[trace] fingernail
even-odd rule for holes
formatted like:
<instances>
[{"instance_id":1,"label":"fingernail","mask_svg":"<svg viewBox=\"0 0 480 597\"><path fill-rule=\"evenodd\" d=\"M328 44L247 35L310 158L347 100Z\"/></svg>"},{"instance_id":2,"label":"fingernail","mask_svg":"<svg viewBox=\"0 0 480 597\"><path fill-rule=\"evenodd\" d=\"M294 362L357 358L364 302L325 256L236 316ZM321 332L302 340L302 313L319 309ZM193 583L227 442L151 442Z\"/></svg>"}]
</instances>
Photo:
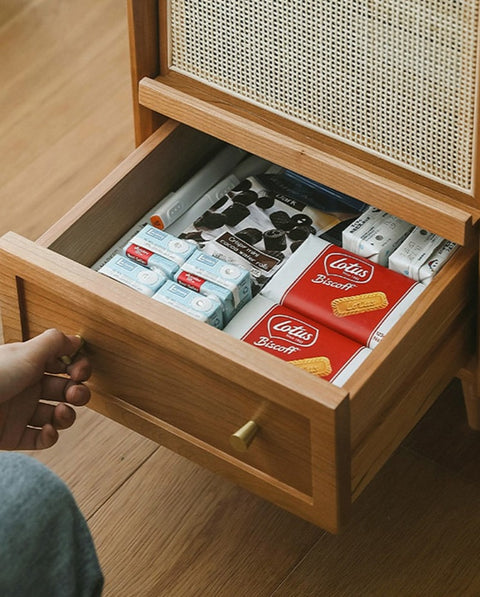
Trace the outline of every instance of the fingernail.
<instances>
[{"instance_id":1,"label":"fingernail","mask_svg":"<svg viewBox=\"0 0 480 597\"><path fill-rule=\"evenodd\" d=\"M75 337L79 338L80 342L80 344L78 348L71 356L67 355L64 355L60 357L61 361L67 366L73 363L73 359L77 354L83 347L85 345L85 341L83 337L79 334L75 334Z\"/></svg>"}]
</instances>

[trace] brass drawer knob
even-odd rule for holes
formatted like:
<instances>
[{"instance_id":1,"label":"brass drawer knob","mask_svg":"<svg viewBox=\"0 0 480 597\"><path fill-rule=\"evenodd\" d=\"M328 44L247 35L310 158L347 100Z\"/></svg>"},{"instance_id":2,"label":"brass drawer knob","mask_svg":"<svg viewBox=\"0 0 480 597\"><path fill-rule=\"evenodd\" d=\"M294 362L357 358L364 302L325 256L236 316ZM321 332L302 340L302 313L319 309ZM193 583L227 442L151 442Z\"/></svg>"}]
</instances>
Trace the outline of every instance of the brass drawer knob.
<instances>
[{"instance_id":1,"label":"brass drawer knob","mask_svg":"<svg viewBox=\"0 0 480 597\"><path fill-rule=\"evenodd\" d=\"M84 347L85 343L85 341L83 337L79 334L75 334L76 337L80 339L80 343L81 342L79 347L75 353L71 355L62 355L60 358L63 363L68 366L72 364L73 360L80 350Z\"/></svg>"},{"instance_id":2,"label":"brass drawer knob","mask_svg":"<svg viewBox=\"0 0 480 597\"><path fill-rule=\"evenodd\" d=\"M255 436L259 428L255 421L251 420L244 425L234 433L230 437L230 443L233 449L240 452L245 452L248 448Z\"/></svg>"}]
</instances>

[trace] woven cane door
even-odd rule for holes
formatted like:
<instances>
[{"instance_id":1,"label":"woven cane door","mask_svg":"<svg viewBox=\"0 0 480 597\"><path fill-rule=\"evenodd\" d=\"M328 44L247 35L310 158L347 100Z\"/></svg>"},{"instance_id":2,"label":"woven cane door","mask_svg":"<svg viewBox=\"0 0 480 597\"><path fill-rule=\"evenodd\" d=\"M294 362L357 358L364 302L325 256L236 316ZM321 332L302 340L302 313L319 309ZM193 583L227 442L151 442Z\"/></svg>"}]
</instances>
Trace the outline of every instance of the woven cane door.
<instances>
[{"instance_id":1,"label":"woven cane door","mask_svg":"<svg viewBox=\"0 0 480 597\"><path fill-rule=\"evenodd\" d=\"M169 41L168 61L170 69L242 99L326 135L465 194L473 193L475 162L478 28L478 4L477 0L276 0L207 1L189 0L169 0L165 11Z\"/></svg>"}]
</instances>

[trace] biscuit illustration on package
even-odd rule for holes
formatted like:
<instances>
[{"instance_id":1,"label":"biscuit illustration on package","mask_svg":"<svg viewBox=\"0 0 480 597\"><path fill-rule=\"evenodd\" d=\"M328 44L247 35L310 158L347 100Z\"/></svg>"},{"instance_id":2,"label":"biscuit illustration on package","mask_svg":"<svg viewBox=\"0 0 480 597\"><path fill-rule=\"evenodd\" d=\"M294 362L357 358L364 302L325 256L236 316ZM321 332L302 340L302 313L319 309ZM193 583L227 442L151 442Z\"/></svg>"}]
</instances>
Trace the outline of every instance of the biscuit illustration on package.
<instances>
[{"instance_id":1,"label":"biscuit illustration on package","mask_svg":"<svg viewBox=\"0 0 480 597\"><path fill-rule=\"evenodd\" d=\"M375 347L413 303L425 288L422 284L316 237L308 237L292 256L282 270L282 276L276 276L262 289L261 294L272 301L282 304L371 348Z\"/></svg>"},{"instance_id":2,"label":"biscuit illustration on package","mask_svg":"<svg viewBox=\"0 0 480 597\"><path fill-rule=\"evenodd\" d=\"M302 369L320 377L324 377L330 375L332 372L332 368L331 363L328 357L322 356L318 356L320 357L307 358L290 361L290 363Z\"/></svg>"},{"instance_id":3,"label":"biscuit illustration on package","mask_svg":"<svg viewBox=\"0 0 480 597\"><path fill-rule=\"evenodd\" d=\"M344 317L364 313L381 309L385 309L388 305L388 300L384 292L377 291L369 293L334 299L331 302L333 314L337 317Z\"/></svg>"},{"instance_id":4,"label":"biscuit illustration on package","mask_svg":"<svg viewBox=\"0 0 480 597\"><path fill-rule=\"evenodd\" d=\"M371 350L348 338L282 305L278 305L258 294L257 296L238 312L224 329L226 333L281 359L307 372L339 386L343 385L360 366L371 352Z\"/></svg>"}]
</instances>

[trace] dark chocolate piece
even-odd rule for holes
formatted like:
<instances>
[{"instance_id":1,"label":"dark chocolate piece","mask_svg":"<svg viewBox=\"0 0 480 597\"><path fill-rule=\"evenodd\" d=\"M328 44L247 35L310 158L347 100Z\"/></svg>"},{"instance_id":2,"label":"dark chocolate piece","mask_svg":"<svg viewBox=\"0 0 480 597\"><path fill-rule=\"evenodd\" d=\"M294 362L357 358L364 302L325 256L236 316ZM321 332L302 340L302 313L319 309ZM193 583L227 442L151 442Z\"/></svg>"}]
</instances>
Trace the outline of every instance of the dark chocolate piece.
<instances>
[{"instance_id":1,"label":"dark chocolate piece","mask_svg":"<svg viewBox=\"0 0 480 597\"><path fill-rule=\"evenodd\" d=\"M192 232L182 233L179 236L179 238L187 240L191 240L198 243L202 243L206 240L202 237L201 232L197 231L190 231Z\"/></svg>"},{"instance_id":2,"label":"dark chocolate piece","mask_svg":"<svg viewBox=\"0 0 480 597\"><path fill-rule=\"evenodd\" d=\"M287 231L294 227L294 223L291 218L286 212L282 211L276 211L270 215L270 219L275 227L281 230Z\"/></svg>"},{"instance_id":3,"label":"dark chocolate piece","mask_svg":"<svg viewBox=\"0 0 480 597\"><path fill-rule=\"evenodd\" d=\"M313 221L308 215L299 213L292 216L291 218L294 223L295 226L308 226L312 225Z\"/></svg>"},{"instance_id":4,"label":"dark chocolate piece","mask_svg":"<svg viewBox=\"0 0 480 597\"><path fill-rule=\"evenodd\" d=\"M227 195L224 195L218 199L210 208L211 211L215 211L219 209L221 207L227 202L229 198Z\"/></svg>"},{"instance_id":5,"label":"dark chocolate piece","mask_svg":"<svg viewBox=\"0 0 480 597\"><path fill-rule=\"evenodd\" d=\"M213 212L208 210L201 216L194 221L194 226L197 228L204 228L210 230L219 228L225 225L227 217L223 213Z\"/></svg>"},{"instance_id":6,"label":"dark chocolate piece","mask_svg":"<svg viewBox=\"0 0 480 597\"><path fill-rule=\"evenodd\" d=\"M234 202L234 203L222 212L222 214L225 218L225 224L232 227L237 225L250 214L249 210L244 204Z\"/></svg>"},{"instance_id":7,"label":"dark chocolate piece","mask_svg":"<svg viewBox=\"0 0 480 597\"><path fill-rule=\"evenodd\" d=\"M305 241L303 240L297 240L299 241L295 241L290 244L290 249L292 252L292 253L296 251L302 244Z\"/></svg>"},{"instance_id":8,"label":"dark chocolate piece","mask_svg":"<svg viewBox=\"0 0 480 597\"><path fill-rule=\"evenodd\" d=\"M240 203L244 205L249 205L255 202L258 197L258 194L254 191L248 190L237 194L233 197L233 201L236 202Z\"/></svg>"},{"instance_id":9,"label":"dark chocolate piece","mask_svg":"<svg viewBox=\"0 0 480 597\"><path fill-rule=\"evenodd\" d=\"M288 231L288 237L292 240L305 240L311 233L311 227L304 225L296 226Z\"/></svg>"},{"instance_id":10,"label":"dark chocolate piece","mask_svg":"<svg viewBox=\"0 0 480 597\"><path fill-rule=\"evenodd\" d=\"M271 229L264 232L263 235L265 247L266 251L281 251L285 249L287 245L285 231L278 229Z\"/></svg>"},{"instance_id":11,"label":"dark chocolate piece","mask_svg":"<svg viewBox=\"0 0 480 597\"><path fill-rule=\"evenodd\" d=\"M245 179L235 186L232 190L233 192L237 192L246 191L250 189L252 185L251 181L247 179Z\"/></svg>"},{"instance_id":12,"label":"dark chocolate piece","mask_svg":"<svg viewBox=\"0 0 480 597\"><path fill-rule=\"evenodd\" d=\"M275 202L275 198L274 195L270 194L266 194L261 196L256 200L256 206L261 209L267 209L272 208Z\"/></svg>"},{"instance_id":13,"label":"dark chocolate piece","mask_svg":"<svg viewBox=\"0 0 480 597\"><path fill-rule=\"evenodd\" d=\"M241 239L248 243L253 245L260 241L263 235L261 231L255 228L246 228L236 233L236 236Z\"/></svg>"}]
</instances>

